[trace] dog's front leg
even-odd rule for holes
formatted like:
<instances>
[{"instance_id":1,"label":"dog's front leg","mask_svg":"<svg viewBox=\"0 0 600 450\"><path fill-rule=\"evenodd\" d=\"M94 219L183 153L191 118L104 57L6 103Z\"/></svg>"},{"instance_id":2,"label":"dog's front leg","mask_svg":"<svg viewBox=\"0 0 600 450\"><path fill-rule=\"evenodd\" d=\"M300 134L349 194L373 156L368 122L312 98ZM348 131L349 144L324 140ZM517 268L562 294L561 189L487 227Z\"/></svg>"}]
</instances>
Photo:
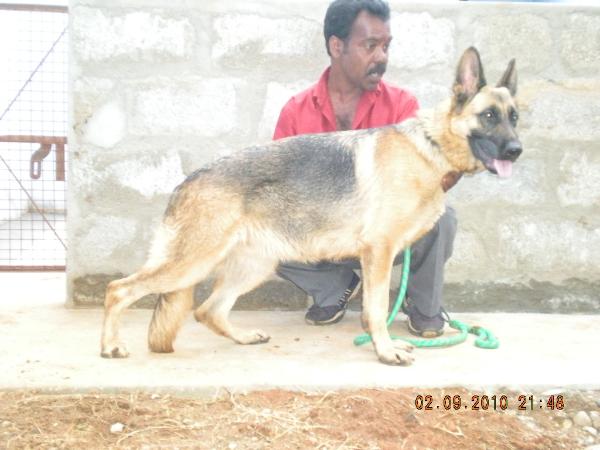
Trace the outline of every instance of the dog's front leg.
<instances>
[{"instance_id":1,"label":"dog's front leg","mask_svg":"<svg viewBox=\"0 0 600 450\"><path fill-rule=\"evenodd\" d=\"M392 341L386 326L389 302L389 290L394 254L392 246L388 245L380 245L367 247L361 254L361 261L363 280L363 324L372 338L376 353L381 362L393 365L408 365L415 359L409 352L413 349L412 345L402 341Z\"/></svg>"}]
</instances>

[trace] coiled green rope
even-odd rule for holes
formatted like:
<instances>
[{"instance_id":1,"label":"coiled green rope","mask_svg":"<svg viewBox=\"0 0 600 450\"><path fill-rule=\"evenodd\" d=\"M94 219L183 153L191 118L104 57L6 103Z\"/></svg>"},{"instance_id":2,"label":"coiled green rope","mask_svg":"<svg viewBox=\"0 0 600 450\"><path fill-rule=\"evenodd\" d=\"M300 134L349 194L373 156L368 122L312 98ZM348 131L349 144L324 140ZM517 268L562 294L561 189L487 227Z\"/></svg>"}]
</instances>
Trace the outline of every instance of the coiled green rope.
<instances>
[{"instance_id":1,"label":"coiled green rope","mask_svg":"<svg viewBox=\"0 0 600 450\"><path fill-rule=\"evenodd\" d=\"M498 339L487 329L477 326L470 326L457 320L449 320L449 326L460 331L460 334L448 337L429 339L411 339L392 335L391 338L395 340L399 339L404 340L419 348L447 347L459 344L465 341L469 333L476 335L475 346L486 349L496 349L499 345ZM407 248L404 253L404 258L400 290L392 311L387 320L388 328L394 320L400 309L406 293L410 268L411 252L410 248ZM372 341L371 337L368 333L357 336L354 340L354 345L359 346Z\"/></svg>"}]
</instances>

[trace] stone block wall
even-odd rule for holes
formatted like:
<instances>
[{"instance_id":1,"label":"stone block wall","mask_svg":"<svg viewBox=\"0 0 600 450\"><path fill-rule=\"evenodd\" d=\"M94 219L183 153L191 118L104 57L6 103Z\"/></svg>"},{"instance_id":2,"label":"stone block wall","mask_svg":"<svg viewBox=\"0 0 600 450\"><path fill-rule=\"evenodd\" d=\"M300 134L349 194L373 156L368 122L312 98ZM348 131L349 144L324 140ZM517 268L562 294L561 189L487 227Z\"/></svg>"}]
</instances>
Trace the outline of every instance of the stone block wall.
<instances>
[{"instance_id":1,"label":"stone block wall","mask_svg":"<svg viewBox=\"0 0 600 450\"><path fill-rule=\"evenodd\" d=\"M134 271L144 262L152 234L165 208L170 192L190 172L225 152L270 139L280 107L293 94L315 82L328 63L322 35L322 22L328 0L277 0L223 1L150 0L141 5L137 0L71 0L72 151L69 184L68 265L69 303L75 305L100 305L106 281ZM449 94L456 63L464 48L475 44L482 56L488 81L496 82L510 58L516 57L519 72L520 132L525 152L508 181L486 174L463 180L451 193L449 201L458 211L459 229L454 255L447 269L446 303L451 310L552 311L600 311L600 7L559 5L455 2L409 2L391 0L393 40L386 80L414 91L424 108L432 106ZM239 306L286 308L304 308L307 298L290 284L273 280ZM198 295L207 293L204 285Z\"/></svg>"}]
</instances>

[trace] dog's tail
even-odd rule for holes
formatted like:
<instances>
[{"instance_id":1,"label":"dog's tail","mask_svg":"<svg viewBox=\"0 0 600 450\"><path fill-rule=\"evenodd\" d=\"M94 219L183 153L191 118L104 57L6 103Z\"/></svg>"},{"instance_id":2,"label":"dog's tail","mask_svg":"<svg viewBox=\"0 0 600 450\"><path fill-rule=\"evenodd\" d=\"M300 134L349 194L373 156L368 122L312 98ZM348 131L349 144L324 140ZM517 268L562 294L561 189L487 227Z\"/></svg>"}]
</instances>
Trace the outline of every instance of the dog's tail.
<instances>
[{"instance_id":1,"label":"dog's tail","mask_svg":"<svg viewBox=\"0 0 600 450\"><path fill-rule=\"evenodd\" d=\"M193 301L193 287L165 294L160 294L156 303L148 333L148 344L151 351L159 353L168 353L173 352L173 343L182 324L187 314L190 312Z\"/></svg>"}]
</instances>

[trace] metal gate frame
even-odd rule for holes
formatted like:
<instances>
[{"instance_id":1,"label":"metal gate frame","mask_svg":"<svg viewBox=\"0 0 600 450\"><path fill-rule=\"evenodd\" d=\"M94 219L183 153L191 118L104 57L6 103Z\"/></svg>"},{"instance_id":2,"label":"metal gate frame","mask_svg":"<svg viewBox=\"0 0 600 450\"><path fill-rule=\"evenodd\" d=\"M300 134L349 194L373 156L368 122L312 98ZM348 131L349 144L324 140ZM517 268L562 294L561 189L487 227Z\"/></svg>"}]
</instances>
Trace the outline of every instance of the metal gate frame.
<instances>
[{"instance_id":1,"label":"metal gate frame","mask_svg":"<svg viewBox=\"0 0 600 450\"><path fill-rule=\"evenodd\" d=\"M63 136L10 135L2 135L0 139L0 143L20 143L39 144L40 148L32 154L30 160L30 179L36 179L40 177L42 160L54 149L56 154L55 167L56 181L66 181L65 154L67 138ZM61 13L68 13L68 6L25 4L0 3L0 11L50 12ZM0 158L10 174L17 182L20 188L28 198L33 208L41 217L54 234L66 252L66 245L46 217L44 213L38 206L19 178L0 154ZM0 265L0 271L66 271L65 265ZM42 65L53 50L55 45L62 38L63 32L25 82L20 90L1 115L0 120L6 115Z\"/></svg>"}]
</instances>

